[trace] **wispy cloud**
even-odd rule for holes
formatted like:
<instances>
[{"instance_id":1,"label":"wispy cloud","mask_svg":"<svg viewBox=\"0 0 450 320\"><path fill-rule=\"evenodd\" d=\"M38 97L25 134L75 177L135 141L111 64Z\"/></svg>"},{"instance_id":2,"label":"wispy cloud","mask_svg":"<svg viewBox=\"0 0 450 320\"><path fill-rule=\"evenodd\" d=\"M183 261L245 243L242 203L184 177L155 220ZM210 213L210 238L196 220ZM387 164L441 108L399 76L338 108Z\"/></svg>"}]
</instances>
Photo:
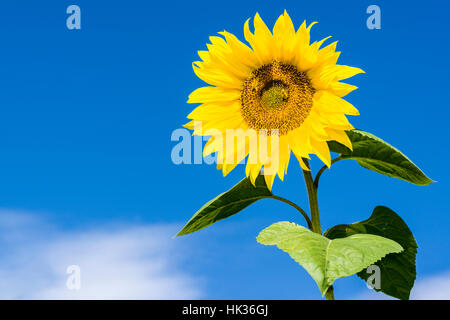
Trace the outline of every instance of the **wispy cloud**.
<instances>
[{"instance_id":1,"label":"wispy cloud","mask_svg":"<svg viewBox=\"0 0 450 320\"><path fill-rule=\"evenodd\" d=\"M38 216L29 213L0 210L0 299L194 299L202 297L202 281L181 269L182 260L187 257L180 254L188 248L179 248L179 243L171 239L176 230L172 225L114 226L105 226L92 229L64 232L54 225L41 221ZM69 290L65 284L69 275L65 272L70 265L78 265L81 270L81 290Z\"/></svg>"},{"instance_id":2,"label":"wispy cloud","mask_svg":"<svg viewBox=\"0 0 450 320\"><path fill-rule=\"evenodd\" d=\"M414 288L412 292L412 299L421 300L446 300L450 299L450 270L436 275L428 276L418 281Z\"/></svg>"},{"instance_id":3,"label":"wispy cloud","mask_svg":"<svg viewBox=\"0 0 450 320\"><path fill-rule=\"evenodd\" d=\"M433 275L429 275L424 277L417 280L411 293L410 299L415 300L450 300L450 271L446 271L441 273ZM356 298L358 299L392 299L388 296L371 290L365 292Z\"/></svg>"}]
</instances>

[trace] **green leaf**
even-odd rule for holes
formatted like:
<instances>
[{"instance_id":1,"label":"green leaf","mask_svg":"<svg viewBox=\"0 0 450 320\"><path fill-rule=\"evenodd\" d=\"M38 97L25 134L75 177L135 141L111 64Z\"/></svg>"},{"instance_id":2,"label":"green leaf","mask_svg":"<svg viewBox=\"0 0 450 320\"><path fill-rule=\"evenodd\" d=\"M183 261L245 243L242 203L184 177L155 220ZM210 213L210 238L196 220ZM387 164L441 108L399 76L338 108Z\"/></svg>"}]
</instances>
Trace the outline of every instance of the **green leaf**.
<instances>
[{"instance_id":1,"label":"green leaf","mask_svg":"<svg viewBox=\"0 0 450 320\"><path fill-rule=\"evenodd\" d=\"M376 172L389 176L401 179L417 185L428 185L434 181L429 178L407 157L397 149L379 138L369 133L359 130L349 130L347 134L352 143L353 151L341 144L335 141L328 142L329 147L332 152L341 153L343 159L354 159L363 167Z\"/></svg>"},{"instance_id":2,"label":"green leaf","mask_svg":"<svg viewBox=\"0 0 450 320\"><path fill-rule=\"evenodd\" d=\"M402 247L395 241L374 235L364 234L356 234L348 237L332 240L311 231L294 223L288 222L278 222L261 231L256 240L265 245L277 245L277 247L286 252L297 262L304 267L316 282L323 296L336 279L352 275L362 270L380 259L389 253L402 251Z\"/></svg>"},{"instance_id":3,"label":"green leaf","mask_svg":"<svg viewBox=\"0 0 450 320\"><path fill-rule=\"evenodd\" d=\"M224 219L237 213L258 200L270 197L273 195L266 185L263 174L257 177L254 187L253 185L248 177L241 181L231 189L206 203L202 208L198 210L183 228L176 236L192 233L202 229L220 220Z\"/></svg>"},{"instance_id":4,"label":"green leaf","mask_svg":"<svg viewBox=\"0 0 450 320\"><path fill-rule=\"evenodd\" d=\"M380 268L381 275L380 284L381 288L376 290L400 299L409 299L410 293L416 278L416 264L417 244L412 233L404 221L394 212L387 207L379 206L374 209L370 218L364 221L348 225L339 225L332 228L325 232L326 236L332 239L345 237L356 234L371 234L381 236L395 241L401 245L405 250L401 253L390 254L375 264ZM371 276L364 270L357 274L365 281Z\"/></svg>"}]
</instances>

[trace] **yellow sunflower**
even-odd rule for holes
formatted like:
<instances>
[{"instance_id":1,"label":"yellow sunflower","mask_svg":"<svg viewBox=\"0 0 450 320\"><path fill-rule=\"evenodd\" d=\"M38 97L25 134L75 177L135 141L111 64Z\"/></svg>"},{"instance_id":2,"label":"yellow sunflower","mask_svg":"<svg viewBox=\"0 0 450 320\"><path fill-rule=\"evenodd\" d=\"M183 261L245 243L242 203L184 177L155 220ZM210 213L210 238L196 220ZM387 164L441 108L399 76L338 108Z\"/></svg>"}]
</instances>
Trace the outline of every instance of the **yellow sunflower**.
<instances>
[{"instance_id":1,"label":"yellow sunflower","mask_svg":"<svg viewBox=\"0 0 450 320\"><path fill-rule=\"evenodd\" d=\"M193 69L197 76L210 85L196 90L190 94L188 102L201 104L187 116L191 121L184 126L195 131L192 134L211 137L205 146L203 152L204 157L216 152L217 167L226 175L239 163L247 158L246 173L253 183L262 169L267 184L270 189L277 174L282 181L287 169L291 150L304 170L309 170L302 158L310 159L310 154L316 154L327 166L331 165L330 152L326 141L335 140L351 148L351 144L344 130L354 129L344 115L359 115L358 109L341 98L357 88L357 87L339 81L364 72L358 68L336 64L340 53L336 51L336 42L321 48L327 38L310 44L310 30L314 23L307 26L305 21L296 31L287 11L277 19L272 33L257 13L254 18L254 34L250 31L248 19L244 26L244 36L250 47L239 40L232 34L225 31L218 33L224 37L216 36L209 37L211 44L207 44L207 51L198 51L201 61L193 62ZM235 138L241 138L244 143L234 143ZM233 136L227 133L233 130ZM270 165L273 170L266 170Z\"/></svg>"}]
</instances>

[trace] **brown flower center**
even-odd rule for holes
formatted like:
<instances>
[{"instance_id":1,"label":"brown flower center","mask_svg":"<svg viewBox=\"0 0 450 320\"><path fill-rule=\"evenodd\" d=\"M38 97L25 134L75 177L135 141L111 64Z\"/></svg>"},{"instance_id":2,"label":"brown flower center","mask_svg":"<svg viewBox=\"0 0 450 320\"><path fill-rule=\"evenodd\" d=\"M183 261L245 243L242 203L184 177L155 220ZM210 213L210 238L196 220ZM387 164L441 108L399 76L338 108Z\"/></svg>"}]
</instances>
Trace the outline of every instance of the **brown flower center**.
<instances>
[{"instance_id":1,"label":"brown flower center","mask_svg":"<svg viewBox=\"0 0 450 320\"><path fill-rule=\"evenodd\" d=\"M315 91L306 72L302 72L292 65L275 61L257 69L245 80L241 94L241 110L243 117L249 126L256 130L266 130L269 135L271 130L277 129L281 136L296 128L300 127L309 114L313 104L313 96Z\"/></svg>"}]
</instances>

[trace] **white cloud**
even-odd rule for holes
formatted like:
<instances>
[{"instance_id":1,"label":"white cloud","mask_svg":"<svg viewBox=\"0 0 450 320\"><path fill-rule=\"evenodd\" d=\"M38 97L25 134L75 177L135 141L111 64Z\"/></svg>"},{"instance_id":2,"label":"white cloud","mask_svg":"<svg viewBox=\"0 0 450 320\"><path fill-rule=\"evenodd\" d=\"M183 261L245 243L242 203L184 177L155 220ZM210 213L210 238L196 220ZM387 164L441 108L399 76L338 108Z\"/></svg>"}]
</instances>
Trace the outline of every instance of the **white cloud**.
<instances>
[{"instance_id":1,"label":"white cloud","mask_svg":"<svg viewBox=\"0 0 450 320\"><path fill-rule=\"evenodd\" d=\"M180 242L172 239L176 229L171 225L119 226L101 227L89 230L64 232L41 220L35 215L20 212L0 211L0 280L0 299L196 299L202 297L202 280L180 269L187 250ZM69 290L65 284L69 275L65 272L70 265L78 265L81 270L81 290Z\"/></svg>"},{"instance_id":2,"label":"white cloud","mask_svg":"<svg viewBox=\"0 0 450 320\"><path fill-rule=\"evenodd\" d=\"M419 300L446 300L450 299L450 271L439 274L425 277L424 279L418 281L413 289L412 294L412 299Z\"/></svg>"},{"instance_id":3,"label":"white cloud","mask_svg":"<svg viewBox=\"0 0 450 320\"><path fill-rule=\"evenodd\" d=\"M450 271L446 271L441 273L433 275L429 275L422 278L417 279L415 284L411 292L410 300L450 300ZM393 298L383 294L371 290L363 293L356 299L393 299Z\"/></svg>"}]
</instances>

